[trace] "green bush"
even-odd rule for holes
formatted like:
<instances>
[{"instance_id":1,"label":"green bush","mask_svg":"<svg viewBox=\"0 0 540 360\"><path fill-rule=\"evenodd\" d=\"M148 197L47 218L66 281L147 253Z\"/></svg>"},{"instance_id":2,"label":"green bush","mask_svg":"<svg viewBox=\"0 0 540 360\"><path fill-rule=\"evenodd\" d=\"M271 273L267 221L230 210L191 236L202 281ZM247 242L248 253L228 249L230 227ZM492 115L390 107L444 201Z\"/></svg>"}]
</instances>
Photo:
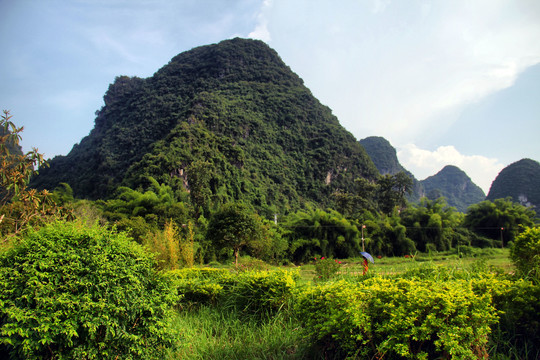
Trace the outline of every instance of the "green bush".
<instances>
[{"instance_id":1,"label":"green bush","mask_svg":"<svg viewBox=\"0 0 540 360\"><path fill-rule=\"evenodd\" d=\"M239 259L239 263L237 267L236 266L236 271L240 272L253 271L265 271L270 270L271 266L262 260L256 258L252 258L248 256L244 256Z\"/></svg>"},{"instance_id":2,"label":"green bush","mask_svg":"<svg viewBox=\"0 0 540 360\"><path fill-rule=\"evenodd\" d=\"M538 358L540 355L540 285L527 280L521 279L514 281L495 276L490 278L480 279L473 282L473 287L475 292L481 294L490 293L493 299L492 303L500 315L500 319L497 330L492 342L500 349L499 352L508 352L513 348L517 348L529 351L529 355L520 354L519 358Z\"/></svg>"},{"instance_id":3,"label":"green bush","mask_svg":"<svg viewBox=\"0 0 540 360\"><path fill-rule=\"evenodd\" d=\"M181 297L179 305L209 305L233 308L241 314L261 319L274 314L288 305L299 278L298 272L282 270L268 271L246 271L234 273L224 269L203 268L205 269L190 268L171 271L168 274Z\"/></svg>"},{"instance_id":4,"label":"green bush","mask_svg":"<svg viewBox=\"0 0 540 360\"><path fill-rule=\"evenodd\" d=\"M234 281L232 273L225 269L205 268L186 268L182 269L170 271L166 275L172 279L175 288L179 296L179 306L188 305L215 305L221 300L225 293L226 289L231 287Z\"/></svg>"},{"instance_id":5,"label":"green bush","mask_svg":"<svg viewBox=\"0 0 540 360\"><path fill-rule=\"evenodd\" d=\"M540 227L531 227L526 229L516 237L515 241L511 249L511 257L519 273L536 281L540 281Z\"/></svg>"},{"instance_id":6,"label":"green bush","mask_svg":"<svg viewBox=\"0 0 540 360\"><path fill-rule=\"evenodd\" d=\"M166 347L171 346L174 337L169 327L169 310L174 300L169 282L154 269L155 262L152 256L123 233L118 233L98 227L86 228L73 223L58 222L29 233L17 244L0 255L0 357L15 359L41 359L45 358L64 359L139 359L159 358Z\"/></svg>"},{"instance_id":7,"label":"green bush","mask_svg":"<svg viewBox=\"0 0 540 360\"><path fill-rule=\"evenodd\" d=\"M273 271L255 271L239 273L235 280L234 284L227 295L225 305L234 307L242 314L261 319L267 318L273 316L279 311L287 307L290 300L296 287L299 276L298 272L282 270L275 270Z\"/></svg>"},{"instance_id":8,"label":"green bush","mask_svg":"<svg viewBox=\"0 0 540 360\"><path fill-rule=\"evenodd\" d=\"M485 347L490 331L490 325L496 322L495 310L490 304L490 295L477 295L473 292L471 282L462 280L443 282L397 279L370 278L361 283L353 284L343 281L334 282L306 289L298 295L296 308L298 317L303 323L305 334L329 355L338 358L350 357L355 358L400 358L421 359L434 358L474 359L487 355Z\"/></svg>"},{"instance_id":9,"label":"green bush","mask_svg":"<svg viewBox=\"0 0 540 360\"><path fill-rule=\"evenodd\" d=\"M322 257L319 259L315 258L315 265L316 279L323 281L329 280L336 276L341 267L341 262L336 259L331 259Z\"/></svg>"}]
</instances>

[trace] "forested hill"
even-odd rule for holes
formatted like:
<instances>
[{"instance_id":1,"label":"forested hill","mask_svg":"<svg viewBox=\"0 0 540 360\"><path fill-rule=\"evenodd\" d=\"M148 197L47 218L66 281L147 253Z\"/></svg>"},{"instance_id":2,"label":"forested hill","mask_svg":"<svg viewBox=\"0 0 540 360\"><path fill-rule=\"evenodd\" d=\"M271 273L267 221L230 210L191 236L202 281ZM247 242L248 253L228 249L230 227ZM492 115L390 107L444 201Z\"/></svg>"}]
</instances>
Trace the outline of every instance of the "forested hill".
<instances>
[{"instance_id":1,"label":"forested hill","mask_svg":"<svg viewBox=\"0 0 540 360\"><path fill-rule=\"evenodd\" d=\"M400 172L404 172L413 182L413 192L407 197L412 201L418 201L424 194L423 188L419 182L412 173L405 169L399 162L395 148L390 143L390 142L383 137L376 136L372 136L360 140L360 144L363 146L375 165L381 175L394 175Z\"/></svg>"},{"instance_id":2,"label":"forested hill","mask_svg":"<svg viewBox=\"0 0 540 360\"><path fill-rule=\"evenodd\" d=\"M110 196L119 185L145 189L151 176L159 182L190 191L191 199L201 205L241 199L260 207L295 207L308 201L324 205L335 190L349 191L357 177L372 179L378 176L377 170L363 148L350 133L341 126L329 108L322 105L303 84L302 80L285 65L276 52L260 41L237 38L198 48L179 54L151 77L145 79L119 76L104 95L105 104L97 113L93 130L65 156L55 157L33 182L36 187L54 189L60 182L66 182L72 187L76 196L95 199Z\"/></svg>"},{"instance_id":3,"label":"forested hill","mask_svg":"<svg viewBox=\"0 0 540 360\"><path fill-rule=\"evenodd\" d=\"M401 171L406 172L411 177L415 177L401 165L398 160L395 148L391 145L389 141L382 137L372 136L364 139L360 140L360 144L364 147L366 151L371 158L381 175L387 175L385 174L393 175Z\"/></svg>"},{"instance_id":4,"label":"forested hill","mask_svg":"<svg viewBox=\"0 0 540 360\"><path fill-rule=\"evenodd\" d=\"M441 171L436 174L421 181L423 187L427 198L434 200L442 196L447 199L448 205L455 207L458 211L465 212L470 205L478 203L485 199L485 195L482 189L472 182L465 172L455 166L447 165Z\"/></svg>"},{"instance_id":5,"label":"forested hill","mask_svg":"<svg viewBox=\"0 0 540 360\"><path fill-rule=\"evenodd\" d=\"M501 171L493 182L487 197L488 200L493 200L501 198L511 197L516 202L520 203L525 206L534 206L538 215L540 206L540 163L531 159L522 159L506 167Z\"/></svg>"}]
</instances>

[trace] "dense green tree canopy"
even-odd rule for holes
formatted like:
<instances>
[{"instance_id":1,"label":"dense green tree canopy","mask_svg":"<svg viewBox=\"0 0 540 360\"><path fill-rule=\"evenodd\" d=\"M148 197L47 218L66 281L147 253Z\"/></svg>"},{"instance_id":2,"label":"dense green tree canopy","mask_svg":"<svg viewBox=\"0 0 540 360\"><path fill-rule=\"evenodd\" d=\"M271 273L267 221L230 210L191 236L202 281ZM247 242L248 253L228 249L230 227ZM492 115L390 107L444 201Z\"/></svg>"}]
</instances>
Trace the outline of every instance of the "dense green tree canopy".
<instances>
[{"instance_id":1,"label":"dense green tree canopy","mask_svg":"<svg viewBox=\"0 0 540 360\"><path fill-rule=\"evenodd\" d=\"M532 226L534 223L535 211L513 202L510 198L505 199L496 199L494 202L487 200L480 203L470 206L464 220L463 225L475 232L494 240L502 241L501 247L513 240L520 231L522 226Z\"/></svg>"},{"instance_id":2,"label":"dense green tree canopy","mask_svg":"<svg viewBox=\"0 0 540 360\"><path fill-rule=\"evenodd\" d=\"M238 264L238 258L241 249L252 245L256 248L258 244L263 238L263 227L259 218L255 216L252 209L240 203L230 203L225 205L213 214L208 223L207 238L218 248L232 249L235 260L235 264Z\"/></svg>"},{"instance_id":3,"label":"dense green tree canopy","mask_svg":"<svg viewBox=\"0 0 540 360\"><path fill-rule=\"evenodd\" d=\"M284 236L289 240L291 259L295 261L306 261L316 256L343 258L359 256L361 250L360 235L360 231L356 222L345 218L339 212L332 210L325 211L318 209L310 209L306 211L300 211L289 215L284 224L286 230Z\"/></svg>"},{"instance_id":4,"label":"dense green tree canopy","mask_svg":"<svg viewBox=\"0 0 540 360\"><path fill-rule=\"evenodd\" d=\"M424 197L419 205L409 207L402 215L402 224L407 227L407 234L415 243L418 250L423 252L430 249L441 251L449 250L455 246L454 240L455 232L460 225L463 216L453 208L448 206L443 198L435 200L430 200Z\"/></svg>"}]
</instances>

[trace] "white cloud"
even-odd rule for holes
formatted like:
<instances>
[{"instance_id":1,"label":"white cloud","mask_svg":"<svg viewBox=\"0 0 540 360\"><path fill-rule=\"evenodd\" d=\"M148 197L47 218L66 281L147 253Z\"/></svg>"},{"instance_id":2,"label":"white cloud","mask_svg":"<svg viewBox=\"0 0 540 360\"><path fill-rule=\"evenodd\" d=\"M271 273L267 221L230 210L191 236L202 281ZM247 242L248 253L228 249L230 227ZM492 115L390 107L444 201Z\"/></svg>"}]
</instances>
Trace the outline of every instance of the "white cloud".
<instances>
[{"instance_id":1,"label":"white cloud","mask_svg":"<svg viewBox=\"0 0 540 360\"><path fill-rule=\"evenodd\" d=\"M478 155L466 155L462 154L453 146L440 146L434 151L422 149L413 144L408 144L398 149L397 153L400 163L420 180L430 176L434 175L447 165L454 165L465 171L474 183L483 189L487 196L491 184L498 174L505 166L496 159Z\"/></svg>"},{"instance_id":2,"label":"white cloud","mask_svg":"<svg viewBox=\"0 0 540 360\"><path fill-rule=\"evenodd\" d=\"M248 34L249 38L261 40L267 43L271 41L271 37L270 33L268 29L268 22L267 18L265 14L272 6L272 0L264 0L260 11L257 16L257 24L254 30Z\"/></svg>"},{"instance_id":3,"label":"white cloud","mask_svg":"<svg viewBox=\"0 0 540 360\"><path fill-rule=\"evenodd\" d=\"M373 3L372 12L376 14L379 13L383 12L389 4L390 2L390 0L374 0Z\"/></svg>"}]
</instances>

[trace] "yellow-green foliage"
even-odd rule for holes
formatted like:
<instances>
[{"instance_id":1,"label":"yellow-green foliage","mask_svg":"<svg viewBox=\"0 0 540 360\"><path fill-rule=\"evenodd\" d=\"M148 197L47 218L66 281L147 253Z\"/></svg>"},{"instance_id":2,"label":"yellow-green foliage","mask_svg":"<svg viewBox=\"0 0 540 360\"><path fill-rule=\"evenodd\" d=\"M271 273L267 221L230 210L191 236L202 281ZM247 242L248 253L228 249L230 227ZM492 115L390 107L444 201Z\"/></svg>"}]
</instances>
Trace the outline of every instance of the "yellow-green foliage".
<instances>
[{"instance_id":1,"label":"yellow-green foliage","mask_svg":"<svg viewBox=\"0 0 540 360\"><path fill-rule=\"evenodd\" d=\"M146 237L143 242L156 256L160 269L169 269L173 270L177 268L180 255L179 238L179 233L177 225L173 221L168 221L165 225L164 229L149 233Z\"/></svg>"},{"instance_id":2,"label":"yellow-green foliage","mask_svg":"<svg viewBox=\"0 0 540 360\"><path fill-rule=\"evenodd\" d=\"M183 237L180 238L180 253L181 259L186 267L193 267L194 263L194 256L195 250L193 222L189 221L187 227L187 235L185 238Z\"/></svg>"},{"instance_id":3,"label":"yellow-green foliage","mask_svg":"<svg viewBox=\"0 0 540 360\"><path fill-rule=\"evenodd\" d=\"M394 280L378 278L373 278L357 284L353 284L343 281L311 287L299 293L297 301L297 313L304 326L306 334L326 349L333 348L344 357L426 358L449 357L455 359L474 359L486 354L485 346L491 325L497 321L496 311L491 305L491 298L489 294L480 295L473 293L472 281L460 280L442 282L399 279Z\"/></svg>"}]
</instances>

